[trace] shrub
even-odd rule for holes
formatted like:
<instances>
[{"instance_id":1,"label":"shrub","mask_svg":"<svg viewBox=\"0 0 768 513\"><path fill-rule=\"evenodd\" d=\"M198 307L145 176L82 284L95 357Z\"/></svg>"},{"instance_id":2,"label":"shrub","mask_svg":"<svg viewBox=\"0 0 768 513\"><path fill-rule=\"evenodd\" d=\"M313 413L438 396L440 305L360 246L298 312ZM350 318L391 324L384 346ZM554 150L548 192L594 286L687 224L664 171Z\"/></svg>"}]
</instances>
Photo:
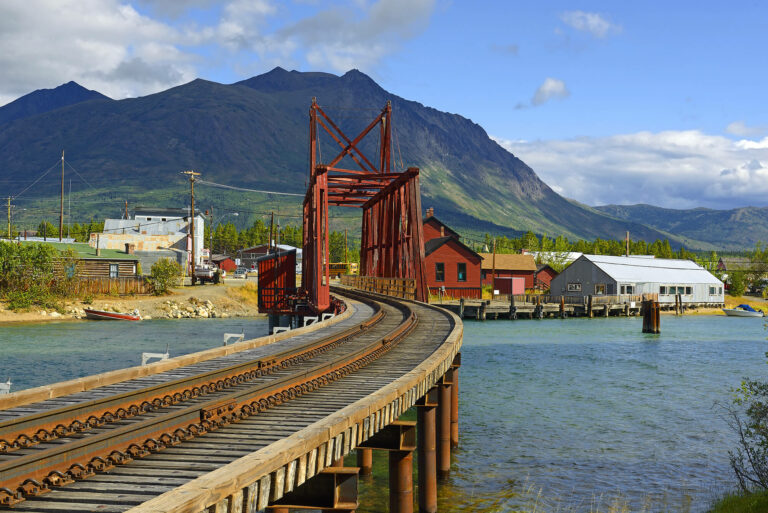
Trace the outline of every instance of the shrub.
<instances>
[{"instance_id":1,"label":"shrub","mask_svg":"<svg viewBox=\"0 0 768 513\"><path fill-rule=\"evenodd\" d=\"M149 279L153 286L155 295L161 295L167 293L169 288L180 285L182 274L181 266L176 262L167 258L159 259L151 268Z\"/></svg>"},{"instance_id":2,"label":"shrub","mask_svg":"<svg viewBox=\"0 0 768 513\"><path fill-rule=\"evenodd\" d=\"M730 462L742 490L746 492L757 490L768 490L768 383L755 380L745 380L735 394L734 405L729 408L729 423L738 436L738 445L735 451L729 451Z\"/></svg>"},{"instance_id":3,"label":"shrub","mask_svg":"<svg viewBox=\"0 0 768 513\"><path fill-rule=\"evenodd\" d=\"M730 278L730 285L729 294L736 297L742 296L745 292L746 288L746 284L745 279L742 273L738 272L734 272Z\"/></svg>"}]
</instances>

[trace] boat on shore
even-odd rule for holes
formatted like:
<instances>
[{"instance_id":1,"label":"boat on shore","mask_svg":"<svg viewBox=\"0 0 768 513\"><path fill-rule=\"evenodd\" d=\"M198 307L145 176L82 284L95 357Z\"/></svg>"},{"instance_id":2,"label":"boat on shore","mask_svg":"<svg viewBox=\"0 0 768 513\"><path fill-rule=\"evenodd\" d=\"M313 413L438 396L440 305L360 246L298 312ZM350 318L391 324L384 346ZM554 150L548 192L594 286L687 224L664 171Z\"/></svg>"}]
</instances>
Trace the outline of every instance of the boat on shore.
<instances>
[{"instance_id":1,"label":"boat on shore","mask_svg":"<svg viewBox=\"0 0 768 513\"><path fill-rule=\"evenodd\" d=\"M764 312L760 310L753 309L750 305L746 304L739 304L736 308L730 309L722 309L726 316L743 317L764 317Z\"/></svg>"},{"instance_id":2,"label":"boat on shore","mask_svg":"<svg viewBox=\"0 0 768 513\"><path fill-rule=\"evenodd\" d=\"M86 318L94 320L117 320L138 321L142 320L137 309L130 313L126 313L114 312L90 309L84 309L86 316Z\"/></svg>"}]
</instances>

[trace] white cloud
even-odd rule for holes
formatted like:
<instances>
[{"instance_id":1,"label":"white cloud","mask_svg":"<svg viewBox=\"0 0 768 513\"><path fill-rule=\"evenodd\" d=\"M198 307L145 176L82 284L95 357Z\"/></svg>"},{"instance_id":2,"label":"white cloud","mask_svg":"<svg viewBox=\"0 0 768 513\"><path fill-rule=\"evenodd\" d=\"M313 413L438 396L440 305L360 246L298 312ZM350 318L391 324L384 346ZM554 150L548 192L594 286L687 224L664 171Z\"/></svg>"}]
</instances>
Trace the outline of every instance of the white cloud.
<instances>
[{"instance_id":1,"label":"white cloud","mask_svg":"<svg viewBox=\"0 0 768 513\"><path fill-rule=\"evenodd\" d=\"M115 0L30 0L22 2L18 1L0 2L0 67L3 71L3 79L0 85L0 96L9 100L37 88L50 87L72 80L116 98L145 94L189 80L195 76L190 56L179 50L177 45L185 40L185 35L172 27L142 15L132 7Z\"/></svg>"},{"instance_id":2,"label":"white cloud","mask_svg":"<svg viewBox=\"0 0 768 513\"><path fill-rule=\"evenodd\" d=\"M514 141L496 139L496 141L532 167L543 180L559 193L589 205L646 203L671 208L691 208L703 206L711 208L722 209L751 205L768 206L768 138L758 141L747 140L735 141L723 136L710 135L697 131L666 131L657 133L645 132L604 137L584 137L564 140Z\"/></svg>"},{"instance_id":3,"label":"white cloud","mask_svg":"<svg viewBox=\"0 0 768 513\"><path fill-rule=\"evenodd\" d=\"M537 106L547 102L552 99L563 99L569 97L570 93L566 86L565 82L561 80L548 77L536 91L531 101L532 105Z\"/></svg>"},{"instance_id":4,"label":"white cloud","mask_svg":"<svg viewBox=\"0 0 768 513\"><path fill-rule=\"evenodd\" d=\"M734 121L728 125L725 129L727 133L743 137L751 137L763 135L768 131L768 126L764 125L750 126L746 125L744 121Z\"/></svg>"},{"instance_id":5,"label":"white cloud","mask_svg":"<svg viewBox=\"0 0 768 513\"><path fill-rule=\"evenodd\" d=\"M373 71L382 58L398 50L402 42L416 36L425 29L435 8L435 0L347 0L347 6L323 8L308 16L275 0L91 0L0 0L0 68L4 71L0 85L0 105L39 88L49 88L72 80L115 98L146 95L195 79L201 69L228 69L241 76L263 71L277 65L346 71L352 68ZM192 9L205 9L219 16L201 24L174 19ZM164 21L154 15L171 17L173 21ZM136 10L131 3L143 8L148 14Z\"/></svg>"},{"instance_id":6,"label":"white cloud","mask_svg":"<svg viewBox=\"0 0 768 513\"><path fill-rule=\"evenodd\" d=\"M609 35L621 32L622 28L620 25L613 24L597 13L592 13L581 11L567 11L560 14L560 19L567 25L577 30L590 33L593 37L604 38Z\"/></svg>"}]
</instances>

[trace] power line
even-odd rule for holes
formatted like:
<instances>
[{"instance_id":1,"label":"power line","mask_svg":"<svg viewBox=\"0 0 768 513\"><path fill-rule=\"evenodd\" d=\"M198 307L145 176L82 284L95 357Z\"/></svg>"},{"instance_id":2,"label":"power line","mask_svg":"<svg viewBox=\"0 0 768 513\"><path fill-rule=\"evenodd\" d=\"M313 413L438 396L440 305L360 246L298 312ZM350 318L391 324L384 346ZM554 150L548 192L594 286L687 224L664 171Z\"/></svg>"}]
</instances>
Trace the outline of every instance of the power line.
<instances>
[{"instance_id":1,"label":"power line","mask_svg":"<svg viewBox=\"0 0 768 513\"><path fill-rule=\"evenodd\" d=\"M260 190L252 189L221 184L216 183L201 179L196 179L197 183L210 186L215 187L246 192L252 192L257 193L290 196L304 197L305 194L272 191Z\"/></svg>"}]
</instances>

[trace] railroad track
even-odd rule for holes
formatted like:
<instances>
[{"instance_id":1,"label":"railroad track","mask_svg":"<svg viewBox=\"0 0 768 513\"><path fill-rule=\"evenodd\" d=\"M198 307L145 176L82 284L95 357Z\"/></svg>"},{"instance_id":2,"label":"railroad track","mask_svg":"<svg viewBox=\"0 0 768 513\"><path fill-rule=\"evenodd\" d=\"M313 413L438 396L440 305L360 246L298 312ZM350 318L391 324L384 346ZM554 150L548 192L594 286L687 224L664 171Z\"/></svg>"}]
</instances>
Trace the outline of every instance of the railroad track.
<instances>
[{"instance_id":1,"label":"railroad track","mask_svg":"<svg viewBox=\"0 0 768 513\"><path fill-rule=\"evenodd\" d=\"M428 307L343 292L363 302L358 307L370 316L353 327L341 326L329 336L284 348L265 347L257 360L241 352L231 356L240 361L217 359L189 368L138 380L145 386L110 394L115 389L89 391L97 396L89 399L67 397L52 401L53 405L0 412L0 436L6 441L0 454L0 502L21 511L92 511L122 511L276 441L327 416L350 402L373 392L414 367L439 345L441 328L447 336L453 326L446 316Z\"/></svg>"}]
</instances>

